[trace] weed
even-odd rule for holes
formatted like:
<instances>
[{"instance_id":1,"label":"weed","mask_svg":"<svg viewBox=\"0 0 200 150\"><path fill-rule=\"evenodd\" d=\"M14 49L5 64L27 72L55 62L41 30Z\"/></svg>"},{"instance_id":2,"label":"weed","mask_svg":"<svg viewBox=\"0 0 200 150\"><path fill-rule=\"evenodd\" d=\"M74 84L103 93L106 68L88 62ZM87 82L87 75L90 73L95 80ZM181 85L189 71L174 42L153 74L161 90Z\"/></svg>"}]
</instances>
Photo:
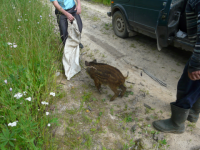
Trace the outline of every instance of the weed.
<instances>
[{"instance_id":1,"label":"weed","mask_svg":"<svg viewBox=\"0 0 200 150\"><path fill-rule=\"evenodd\" d=\"M84 92L84 95L82 97L83 102L89 102L92 95L92 92Z\"/></svg>"},{"instance_id":2,"label":"weed","mask_svg":"<svg viewBox=\"0 0 200 150\"><path fill-rule=\"evenodd\" d=\"M176 65L179 66L180 66L180 63L177 62Z\"/></svg>"},{"instance_id":3,"label":"weed","mask_svg":"<svg viewBox=\"0 0 200 150\"><path fill-rule=\"evenodd\" d=\"M166 139L158 141L160 144L165 145L167 144Z\"/></svg>"},{"instance_id":4,"label":"weed","mask_svg":"<svg viewBox=\"0 0 200 150\"><path fill-rule=\"evenodd\" d=\"M196 129L196 124L194 123L188 122L188 125L186 126L190 127L190 129L192 132L195 127Z\"/></svg>"},{"instance_id":5,"label":"weed","mask_svg":"<svg viewBox=\"0 0 200 150\"><path fill-rule=\"evenodd\" d=\"M176 70L172 69L171 68L171 72L176 72Z\"/></svg>"},{"instance_id":6,"label":"weed","mask_svg":"<svg viewBox=\"0 0 200 150\"><path fill-rule=\"evenodd\" d=\"M83 114L82 113L82 118L83 122L87 123L91 123L92 122L92 118L91 120L87 115Z\"/></svg>"},{"instance_id":7,"label":"weed","mask_svg":"<svg viewBox=\"0 0 200 150\"><path fill-rule=\"evenodd\" d=\"M109 24L105 23L104 29L107 30L111 29L109 28Z\"/></svg>"},{"instance_id":8,"label":"weed","mask_svg":"<svg viewBox=\"0 0 200 150\"><path fill-rule=\"evenodd\" d=\"M92 1L97 3L101 3L105 5L110 5L111 4L111 0L92 0Z\"/></svg>"},{"instance_id":9,"label":"weed","mask_svg":"<svg viewBox=\"0 0 200 150\"><path fill-rule=\"evenodd\" d=\"M135 48L136 48L136 47L133 43L129 46Z\"/></svg>"},{"instance_id":10,"label":"weed","mask_svg":"<svg viewBox=\"0 0 200 150\"><path fill-rule=\"evenodd\" d=\"M101 20L101 19L95 16L94 16L90 19L93 19L91 20L95 22L100 20Z\"/></svg>"},{"instance_id":11,"label":"weed","mask_svg":"<svg viewBox=\"0 0 200 150\"><path fill-rule=\"evenodd\" d=\"M113 106L110 110L110 114L113 115L114 110Z\"/></svg>"},{"instance_id":12,"label":"weed","mask_svg":"<svg viewBox=\"0 0 200 150\"><path fill-rule=\"evenodd\" d=\"M145 95L149 95L149 91L145 89L141 89L139 90L145 94Z\"/></svg>"},{"instance_id":13,"label":"weed","mask_svg":"<svg viewBox=\"0 0 200 150\"><path fill-rule=\"evenodd\" d=\"M99 116L101 117L103 113L104 112L99 112Z\"/></svg>"},{"instance_id":14,"label":"weed","mask_svg":"<svg viewBox=\"0 0 200 150\"><path fill-rule=\"evenodd\" d=\"M97 99L93 97L92 100L94 101L98 100Z\"/></svg>"},{"instance_id":15,"label":"weed","mask_svg":"<svg viewBox=\"0 0 200 150\"><path fill-rule=\"evenodd\" d=\"M128 97L129 95L133 95L135 94L131 91L126 91L124 95L126 97Z\"/></svg>"},{"instance_id":16,"label":"weed","mask_svg":"<svg viewBox=\"0 0 200 150\"><path fill-rule=\"evenodd\" d=\"M105 98L101 100L103 101L104 103L106 99Z\"/></svg>"}]
</instances>

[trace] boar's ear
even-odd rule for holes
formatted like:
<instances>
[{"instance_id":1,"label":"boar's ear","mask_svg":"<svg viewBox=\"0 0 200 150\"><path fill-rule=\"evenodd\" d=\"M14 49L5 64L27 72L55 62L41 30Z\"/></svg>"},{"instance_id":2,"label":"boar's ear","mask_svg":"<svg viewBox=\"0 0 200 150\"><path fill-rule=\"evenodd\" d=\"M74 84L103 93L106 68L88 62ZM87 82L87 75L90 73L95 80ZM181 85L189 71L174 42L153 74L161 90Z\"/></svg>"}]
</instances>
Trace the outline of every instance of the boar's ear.
<instances>
[{"instance_id":1,"label":"boar's ear","mask_svg":"<svg viewBox=\"0 0 200 150\"><path fill-rule=\"evenodd\" d=\"M95 59L91 62L97 63L97 60Z\"/></svg>"},{"instance_id":2,"label":"boar's ear","mask_svg":"<svg viewBox=\"0 0 200 150\"><path fill-rule=\"evenodd\" d=\"M88 66L89 66L89 64L86 60L85 62L85 65Z\"/></svg>"}]
</instances>

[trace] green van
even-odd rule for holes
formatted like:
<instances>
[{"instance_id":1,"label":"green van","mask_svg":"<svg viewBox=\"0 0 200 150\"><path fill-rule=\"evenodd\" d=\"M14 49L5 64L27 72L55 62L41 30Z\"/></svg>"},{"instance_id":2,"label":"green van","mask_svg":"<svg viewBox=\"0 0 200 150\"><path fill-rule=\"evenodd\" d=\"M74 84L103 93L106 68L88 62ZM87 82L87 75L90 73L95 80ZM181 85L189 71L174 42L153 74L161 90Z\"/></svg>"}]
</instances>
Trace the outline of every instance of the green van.
<instances>
[{"instance_id":1,"label":"green van","mask_svg":"<svg viewBox=\"0 0 200 150\"><path fill-rule=\"evenodd\" d=\"M120 37L124 38L128 37L130 33L137 32L151 37L157 39L157 45L159 51L164 47L167 47L168 45L172 45L176 47L181 48L188 51L193 51L194 44L190 43L190 42L187 36L186 21L185 9L187 0L113 0L111 3L111 12L106 13L108 16L112 16L112 23L115 34Z\"/></svg>"}]
</instances>

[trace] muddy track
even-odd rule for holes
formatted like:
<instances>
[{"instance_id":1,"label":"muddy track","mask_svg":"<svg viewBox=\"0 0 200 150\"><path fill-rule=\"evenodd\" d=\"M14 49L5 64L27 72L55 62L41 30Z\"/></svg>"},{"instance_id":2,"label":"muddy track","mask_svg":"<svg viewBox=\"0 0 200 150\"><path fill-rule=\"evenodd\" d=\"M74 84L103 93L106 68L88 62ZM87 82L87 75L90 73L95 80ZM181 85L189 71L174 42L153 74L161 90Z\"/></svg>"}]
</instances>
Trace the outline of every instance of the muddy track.
<instances>
[{"instance_id":1,"label":"muddy track","mask_svg":"<svg viewBox=\"0 0 200 150\"><path fill-rule=\"evenodd\" d=\"M176 100L176 88L178 80L180 77L185 64L192 53L172 47L165 48L161 51L158 51L156 47L156 40L143 35L138 34L138 35L124 39L118 38L113 32L111 23L112 19L105 14L110 10L110 8L102 5L88 3L87 1L82 1L82 11L81 15L83 22L82 44L84 45L84 49L80 50L82 54L81 59L82 65L85 60L89 61L95 59L99 62L107 63L116 67L125 75L129 70L129 77L127 81L132 83L126 83L127 89L135 94L121 99L117 98L114 102L107 101L106 105L96 102L99 106L105 107L106 117L110 118L110 114L113 117L109 112L112 107L114 112L114 117L119 117L118 114L122 113L133 113L132 119L137 118L141 118L141 122L137 122L135 121L125 124L124 127L129 129L127 133L123 132L119 133L106 129L107 133L97 138L101 139L100 143L104 143L105 147L109 149L113 148L117 149L114 143L117 140L121 140L124 142L128 142L122 138L124 138L125 134L134 139L142 138L146 146L146 149L155 149L160 145L154 141L152 135L141 134L144 124L151 125L152 121L169 117L171 113L169 103ZM199 138L200 140L200 122L197 122L196 127L186 122L186 132L180 135L170 134L160 134L167 142L167 144L160 148L166 149L179 150L200 149ZM70 81L67 81L65 77L62 76L63 89L68 92L72 90L70 84L77 88L79 93L85 89L79 85L88 85L88 91L90 91L100 99L104 99L108 95L113 93L108 87L103 88L104 94L100 95L95 88L93 82L86 74L83 69L77 76ZM62 110L71 109L69 106L79 107L79 104L74 103L73 96L68 96L69 102L60 101L56 104L58 113L64 115ZM140 69L145 69L155 77L166 83L167 87L162 86L147 75ZM58 138L63 135L62 133L66 132L63 123L61 128L56 129ZM143 127L138 127L133 134L130 130L136 123ZM101 149L102 147L97 141L91 149ZM154 109L148 113L146 107L144 107L144 103ZM102 139L106 138L105 137L113 139L108 143ZM116 119L113 119L116 124L117 127L121 125ZM154 130L152 126L148 126L148 130ZM121 109L125 107L127 110ZM90 104L96 109L94 105ZM151 116L158 116L156 118ZM94 117L92 114L90 117ZM104 123L102 124L105 128ZM85 129L84 131L89 131Z\"/></svg>"}]
</instances>

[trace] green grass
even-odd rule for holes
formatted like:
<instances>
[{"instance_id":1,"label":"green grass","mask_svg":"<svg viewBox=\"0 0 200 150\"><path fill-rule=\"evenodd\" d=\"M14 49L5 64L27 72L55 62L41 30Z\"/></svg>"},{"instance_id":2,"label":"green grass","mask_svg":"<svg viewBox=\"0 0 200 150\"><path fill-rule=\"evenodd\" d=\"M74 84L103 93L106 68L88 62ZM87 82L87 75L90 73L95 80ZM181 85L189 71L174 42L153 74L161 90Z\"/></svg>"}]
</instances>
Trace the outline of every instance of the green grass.
<instances>
[{"instance_id":1,"label":"green grass","mask_svg":"<svg viewBox=\"0 0 200 150\"><path fill-rule=\"evenodd\" d=\"M111 4L111 0L91 0L94 2L100 3L106 5L110 5Z\"/></svg>"},{"instance_id":2,"label":"green grass","mask_svg":"<svg viewBox=\"0 0 200 150\"><path fill-rule=\"evenodd\" d=\"M49 7L39 1L38 2L23 0L2 0L0 7L0 47L1 51L0 60L0 132L0 149L52 149L53 145L50 129L56 121L50 111L50 115L46 116L46 107L49 107L53 99L55 101L58 94L57 92L55 97L50 96L50 92L56 92L56 84L55 79L56 67L54 63L57 56L61 57L57 50L60 42L58 37L54 32L54 27L51 22L49 14L51 14ZM26 90L27 94L18 99L13 96L18 92L22 93ZM14 43L18 46L15 48L11 47L7 42ZM18 121L15 127L8 126L9 123L15 122ZM47 101L49 105L42 105L41 101ZM31 97L31 102L24 99L29 97ZM47 126L50 122L51 126Z\"/></svg>"}]
</instances>

